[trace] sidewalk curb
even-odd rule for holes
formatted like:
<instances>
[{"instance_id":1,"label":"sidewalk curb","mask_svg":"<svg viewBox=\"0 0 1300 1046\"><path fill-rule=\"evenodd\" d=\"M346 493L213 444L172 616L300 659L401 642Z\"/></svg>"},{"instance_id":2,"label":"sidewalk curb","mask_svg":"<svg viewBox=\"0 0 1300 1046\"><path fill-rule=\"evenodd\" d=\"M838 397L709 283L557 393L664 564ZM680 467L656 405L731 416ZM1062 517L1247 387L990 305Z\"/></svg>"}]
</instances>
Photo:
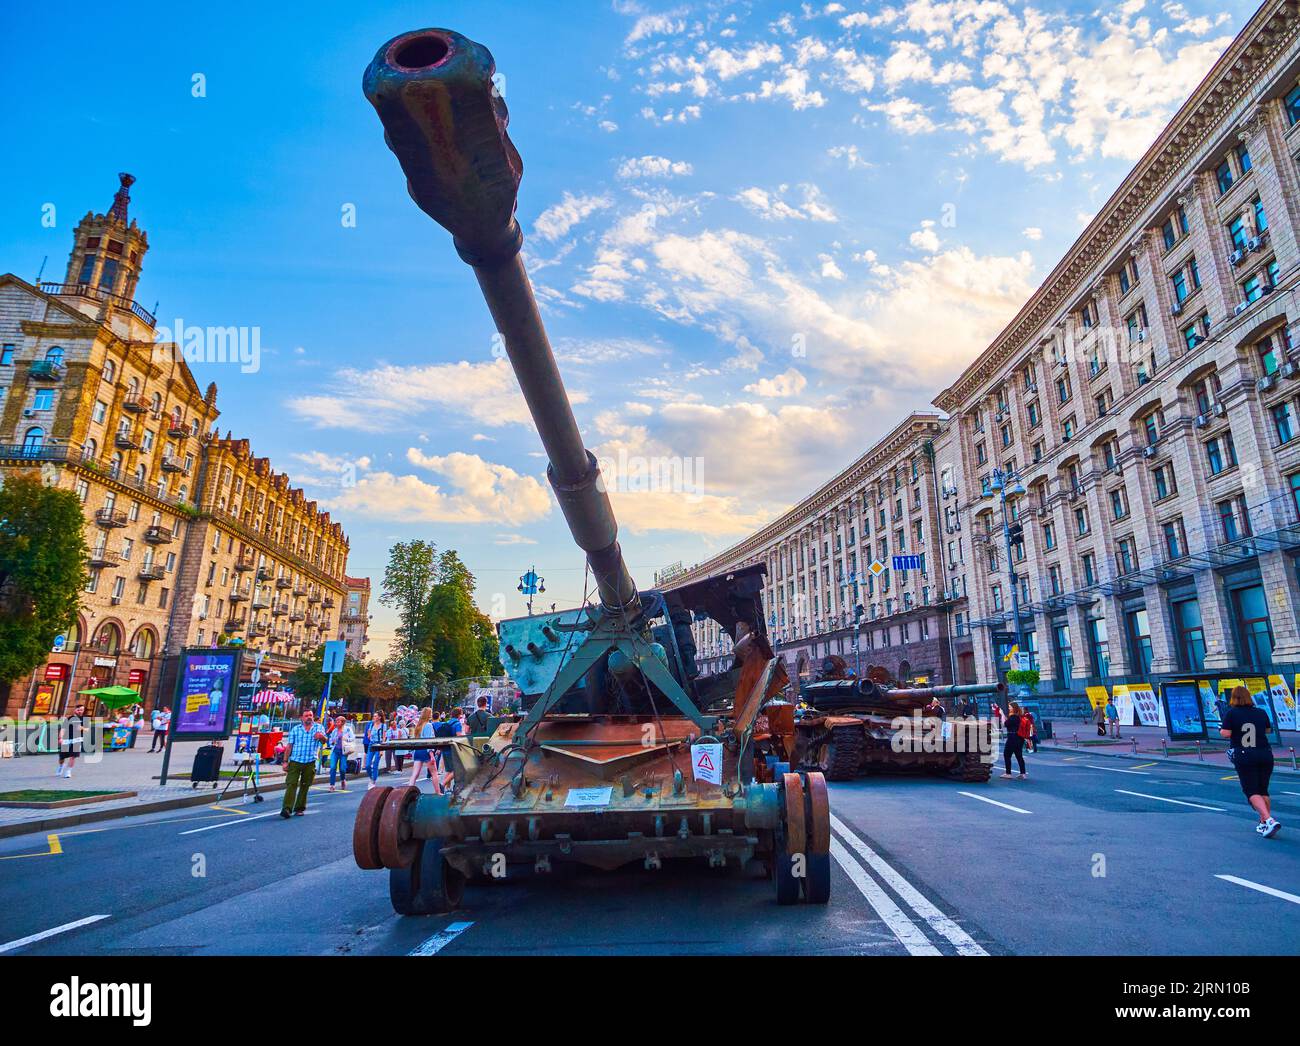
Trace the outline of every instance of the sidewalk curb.
<instances>
[{"instance_id":1,"label":"sidewalk curb","mask_svg":"<svg viewBox=\"0 0 1300 1046\"><path fill-rule=\"evenodd\" d=\"M134 806L49 817L38 821L17 822L0 826L0 839L98 822L211 804L220 800L220 790L209 790L188 795L147 802ZM285 787L284 781L259 786L260 793L282 792Z\"/></svg>"},{"instance_id":2,"label":"sidewalk curb","mask_svg":"<svg viewBox=\"0 0 1300 1046\"><path fill-rule=\"evenodd\" d=\"M1131 751L1122 753L1097 751L1087 746L1075 747L1050 743L1039 743L1040 750L1092 756L1130 761L1155 762L1184 766L1192 766L1210 770L1232 769L1231 763L1221 765L1202 762L1190 757L1169 757L1145 753L1140 753L1135 756ZM1300 775L1298 771L1294 770L1275 757L1275 766L1274 773L1282 773L1290 775Z\"/></svg>"}]
</instances>

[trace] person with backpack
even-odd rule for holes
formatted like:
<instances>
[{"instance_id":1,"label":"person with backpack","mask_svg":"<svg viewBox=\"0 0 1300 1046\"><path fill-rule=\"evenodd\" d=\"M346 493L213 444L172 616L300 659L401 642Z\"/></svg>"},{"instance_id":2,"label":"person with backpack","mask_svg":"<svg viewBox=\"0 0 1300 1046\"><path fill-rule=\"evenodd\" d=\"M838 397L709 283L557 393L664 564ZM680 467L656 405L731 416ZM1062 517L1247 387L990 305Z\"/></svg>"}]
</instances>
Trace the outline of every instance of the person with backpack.
<instances>
[{"instance_id":1,"label":"person with backpack","mask_svg":"<svg viewBox=\"0 0 1300 1046\"><path fill-rule=\"evenodd\" d=\"M1019 779L1024 781L1027 777L1024 756L1025 739L1021 732L1023 718L1021 706L1013 700L1009 705L1009 709L1005 722L1006 735L1003 754L1005 771L1001 776L1004 780L1013 778L1011 770L1011 761L1014 756L1019 766Z\"/></svg>"},{"instance_id":2,"label":"person with backpack","mask_svg":"<svg viewBox=\"0 0 1300 1046\"><path fill-rule=\"evenodd\" d=\"M389 739L383 711L375 711L363 735L363 747L365 755L365 771L369 779L368 790L377 787L377 780L381 759L385 753L379 749L371 747Z\"/></svg>"},{"instance_id":3,"label":"person with backpack","mask_svg":"<svg viewBox=\"0 0 1300 1046\"><path fill-rule=\"evenodd\" d=\"M488 707L488 697L481 695L477 698L475 711L469 715L467 721L468 731L471 736L480 736L488 734L491 716Z\"/></svg>"},{"instance_id":4,"label":"person with backpack","mask_svg":"<svg viewBox=\"0 0 1300 1046\"><path fill-rule=\"evenodd\" d=\"M1020 726L1020 735L1025 741L1028 750L1036 753L1038 749L1038 738L1035 719L1033 714L1027 710L1022 713L1022 720Z\"/></svg>"}]
</instances>

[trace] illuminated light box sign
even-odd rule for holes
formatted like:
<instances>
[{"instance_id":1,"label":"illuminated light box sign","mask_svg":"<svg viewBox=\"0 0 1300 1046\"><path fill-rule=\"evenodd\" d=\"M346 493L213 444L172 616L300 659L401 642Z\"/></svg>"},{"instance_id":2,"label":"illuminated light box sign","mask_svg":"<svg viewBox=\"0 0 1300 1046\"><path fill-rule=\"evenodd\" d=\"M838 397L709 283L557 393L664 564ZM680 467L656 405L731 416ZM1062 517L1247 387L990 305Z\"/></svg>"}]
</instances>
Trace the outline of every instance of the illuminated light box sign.
<instances>
[{"instance_id":1,"label":"illuminated light box sign","mask_svg":"<svg viewBox=\"0 0 1300 1046\"><path fill-rule=\"evenodd\" d=\"M173 738L181 740L212 740L228 737L232 731L238 685L242 664L243 650L234 648L201 648L182 651L171 728Z\"/></svg>"}]
</instances>

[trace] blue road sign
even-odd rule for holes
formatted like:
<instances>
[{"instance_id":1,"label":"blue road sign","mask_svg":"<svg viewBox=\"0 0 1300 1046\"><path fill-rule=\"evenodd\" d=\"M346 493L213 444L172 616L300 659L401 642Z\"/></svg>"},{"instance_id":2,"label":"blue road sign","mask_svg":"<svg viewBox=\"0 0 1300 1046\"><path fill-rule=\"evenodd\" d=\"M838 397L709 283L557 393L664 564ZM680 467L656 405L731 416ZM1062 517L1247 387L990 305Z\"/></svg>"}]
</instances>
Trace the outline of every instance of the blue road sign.
<instances>
[{"instance_id":1,"label":"blue road sign","mask_svg":"<svg viewBox=\"0 0 1300 1046\"><path fill-rule=\"evenodd\" d=\"M918 555L895 555L892 559L893 570L903 571L921 568L921 557Z\"/></svg>"},{"instance_id":2,"label":"blue road sign","mask_svg":"<svg viewBox=\"0 0 1300 1046\"><path fill-rule=\"evenodd\" d=\"M323 673L327 675L343 672L346 649L346 641L330 641L325 644L323 663Z\"/></svg>"}]
</instances>

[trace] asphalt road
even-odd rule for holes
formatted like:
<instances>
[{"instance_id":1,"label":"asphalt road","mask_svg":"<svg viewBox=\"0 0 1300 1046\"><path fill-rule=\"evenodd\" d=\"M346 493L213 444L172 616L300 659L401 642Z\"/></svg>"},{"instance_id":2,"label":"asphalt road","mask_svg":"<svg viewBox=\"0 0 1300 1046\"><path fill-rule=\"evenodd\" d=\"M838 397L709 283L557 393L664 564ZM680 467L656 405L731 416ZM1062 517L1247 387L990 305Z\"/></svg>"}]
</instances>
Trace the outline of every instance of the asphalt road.
<instances>
[{"instance_id":1,"label":"asphalt road","mask_svg":"<svg viewBox=\"0 0 1300 1046\"><path fill-rule=\"evenodd\" d=\"M1235 780L1224 781L1222 771L1046 752L1031 758L1030 779L971 786L930 779L872 779L832 786L835 833L832 903L825 907L777 907L770 883L701 868L629 869L613 873L574 871L468 887L463 910L449 916L404 920L390 910L385 872L362 872L352 861L349 835L360 788L334 794L317 786L308 817L282 821L277 802L202 808L0 841L0 953L85 955L456 954L1293 954L1300 953L1300 780L1275 779L1275 812L1286 827L1276 840L1260 840Z\"/></svg>"}]
</instances>

